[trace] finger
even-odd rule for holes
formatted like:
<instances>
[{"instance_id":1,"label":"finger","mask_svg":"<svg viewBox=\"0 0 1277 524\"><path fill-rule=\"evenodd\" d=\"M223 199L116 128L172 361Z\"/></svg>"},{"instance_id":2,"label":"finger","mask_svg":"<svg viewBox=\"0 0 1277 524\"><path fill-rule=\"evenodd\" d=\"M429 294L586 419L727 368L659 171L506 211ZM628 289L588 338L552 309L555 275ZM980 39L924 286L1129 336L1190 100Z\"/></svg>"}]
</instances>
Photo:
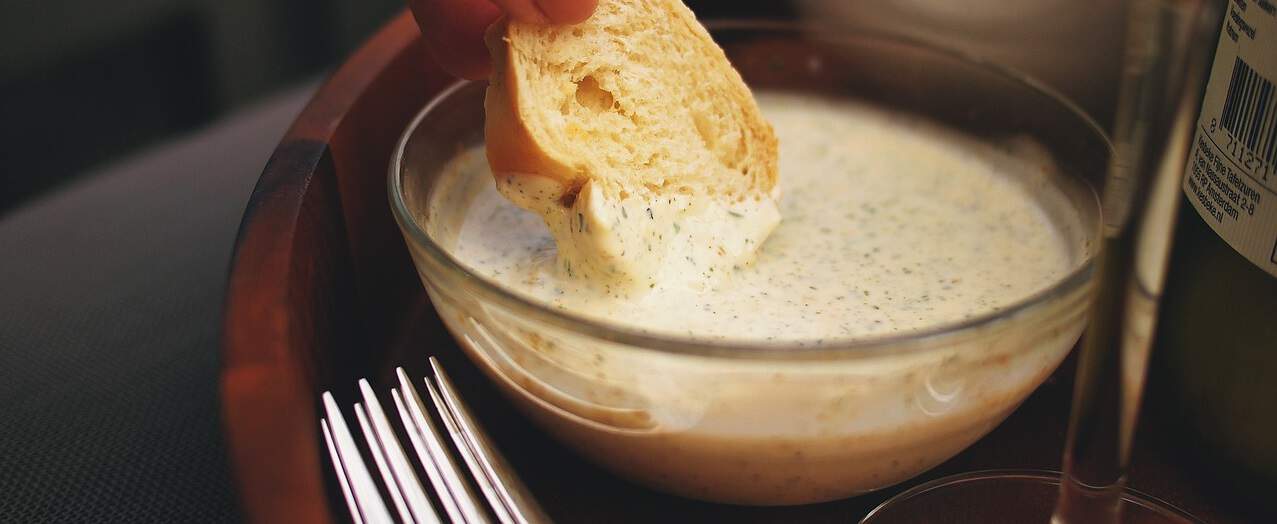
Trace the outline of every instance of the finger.
<instances>
[{"instance_id":1,"label":"finger","mask_svg":"<svg viewBox=\"0 0 1277 524\"><path fill-rule=\"evenodd\" d=\"M513 19L524 22L543 24L561 24L578 23L590 17L597 5L597 0L492 0L503 8Z\"/></svg>"},{"instance_id":2,"label":"finger","mask_svg":"<svg viewBox=\"0 0 1277 524\"><path fill-rule=\"evenodd\" d=\"M534 0L493 0L494 3L498 5L514 20L528 23L545 24L549 23L549 19Z\"/></svg>"},{"instance_id":3,"label":"finger","mask_svg":"<svg viewBox=\"0 0 1277 524\"><path fill-rule=\"evenodd\" d=\"M477 79L486 78L490 69L490 57L483 40L483 34L487 27L502 14L499 8L486 0L407 0L432 55L438 64L451 74L464 78Z\"/></svg>"},{"instance_id":4,"label":"finger","mask_svg":"<svg viewBox=\"0 0 1277 524\"><path fill-rule=\"evenodd\" d=\"M597 0L534 0L552 23L561 24L572 24L584 21L592 15L597 6Z\"/></svg>"}]
</instances>

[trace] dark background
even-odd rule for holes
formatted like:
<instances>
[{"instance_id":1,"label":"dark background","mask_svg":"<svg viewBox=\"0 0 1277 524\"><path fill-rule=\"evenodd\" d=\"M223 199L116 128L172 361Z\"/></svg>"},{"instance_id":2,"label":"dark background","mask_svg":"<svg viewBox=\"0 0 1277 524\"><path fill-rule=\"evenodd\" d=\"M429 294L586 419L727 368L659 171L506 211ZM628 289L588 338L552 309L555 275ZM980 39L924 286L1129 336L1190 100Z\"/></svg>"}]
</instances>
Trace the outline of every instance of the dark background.
<instances>
[{"instance_id":1,"label":"dark background","mask_svg":"<svg viewBox=\"0 0 1277 524\"><path fill-rule=\"evenodd\" d=\"M156 142L163 137L191 130L283 86L317 74L335 64L402 6L404 0L130 0L119 2L95 0L0 0L0 144L0 215L17 203L71 180L77 173Z\"/></svg>"}]
</instances>

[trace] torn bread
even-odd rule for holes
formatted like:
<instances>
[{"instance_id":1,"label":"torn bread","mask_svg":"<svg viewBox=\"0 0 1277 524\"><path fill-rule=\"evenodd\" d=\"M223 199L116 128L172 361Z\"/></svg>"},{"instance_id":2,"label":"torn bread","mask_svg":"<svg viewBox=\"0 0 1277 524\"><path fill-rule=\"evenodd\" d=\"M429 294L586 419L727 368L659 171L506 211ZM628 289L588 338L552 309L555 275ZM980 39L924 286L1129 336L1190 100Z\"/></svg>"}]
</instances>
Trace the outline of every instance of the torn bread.
<instances>
[{"instance_id":1,"label":"torn bread","mask_svg":"<svg viewBox=\"0 0 1277 524\"><path fill-rule=\"evenodd\" d=\"M618 291L675 282L710 282L752 260L754 252L778 222L778 144L770 125L763 118L747 86L706 31L680 0L602 0L592 17L578 25L546 26L500 21L488 31L494 69L486 100L487 157L503 194L517 204L543 216L557 241L562 270Z\"/></svg>"}]
</instances>

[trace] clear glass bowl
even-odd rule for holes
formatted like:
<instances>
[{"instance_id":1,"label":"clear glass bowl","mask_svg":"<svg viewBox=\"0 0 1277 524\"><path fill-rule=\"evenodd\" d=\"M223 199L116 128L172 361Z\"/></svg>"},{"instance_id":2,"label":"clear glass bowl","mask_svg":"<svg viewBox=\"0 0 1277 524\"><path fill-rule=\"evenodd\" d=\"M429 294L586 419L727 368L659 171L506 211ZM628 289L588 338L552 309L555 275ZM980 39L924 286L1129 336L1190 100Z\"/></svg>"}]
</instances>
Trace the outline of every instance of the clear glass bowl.
<instances>
[{"instance_id":1,"label":"clear glass bowl","mask_svg":"<svg viewBox=\"0 0 1277 524\"><path fill-rule=\"evenodd\" d=\"M614 473L659 490L710 501L764 505L799 504L842 498L899 483L953 456L990 431L1056 368L1081 334L1091 279L1091 260L1100 225L1096 190L1111 148L1097 126L1069 102L1018 73L953 52L887 34L846 28L836 31L773 22L730 22L711 25L711 32L752 88L853 99L924 116L1045 167L1026 174L1022 182L1042 197L1047 214L1070 226L1065 234L1074 245L1075 269L1049 288L993 313L905 334L861 339L816 348L787 343L709 341L651 334L545 306L478 275L452 255L469 199L490 179L448 168L458 154L482 144L484 83L457 83L428 104L407 129L392 160L389 180L390 202L426 289L439 315L468 354L526 413L552 435Z\"/></svg>"}]
</instances>

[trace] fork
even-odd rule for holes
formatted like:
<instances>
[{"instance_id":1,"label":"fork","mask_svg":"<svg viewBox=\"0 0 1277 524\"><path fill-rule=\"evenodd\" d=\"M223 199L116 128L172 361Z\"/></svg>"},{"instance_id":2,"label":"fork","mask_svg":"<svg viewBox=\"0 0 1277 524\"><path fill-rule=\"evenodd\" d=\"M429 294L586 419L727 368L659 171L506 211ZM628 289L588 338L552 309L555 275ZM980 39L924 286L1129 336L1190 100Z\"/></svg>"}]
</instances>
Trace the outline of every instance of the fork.
<instances>
[{"instance_id":1,"label":"fork","mask_svg":"<svg viewBox=\"0 0 1277 524\"><path fill-rule=\"evenodd\" d=\"M359 447L331 393L327 391L322 394L324 413L320 425L337 478L355 524L395 522L382 494L382 490L388 494L399 520L406 523L466 523L536 524L550 521L478 424L457 393L438 360L430 357L430 373L424 380L430 402L424 403L403 368L396 369L399 387L390 391L404 433L411 443L417 459L417 467L405 452L379 400L366 379L358 381L362 400L354 405L354 412L366 445L381 479L380 488L369 471ZM418 476L418 467L425 472L430 489L426 489ZM437 423L442 423L449 437L446 441ZM463 470L458 464L457 455L466 466Z\"/></svg>"}]
</instances>

